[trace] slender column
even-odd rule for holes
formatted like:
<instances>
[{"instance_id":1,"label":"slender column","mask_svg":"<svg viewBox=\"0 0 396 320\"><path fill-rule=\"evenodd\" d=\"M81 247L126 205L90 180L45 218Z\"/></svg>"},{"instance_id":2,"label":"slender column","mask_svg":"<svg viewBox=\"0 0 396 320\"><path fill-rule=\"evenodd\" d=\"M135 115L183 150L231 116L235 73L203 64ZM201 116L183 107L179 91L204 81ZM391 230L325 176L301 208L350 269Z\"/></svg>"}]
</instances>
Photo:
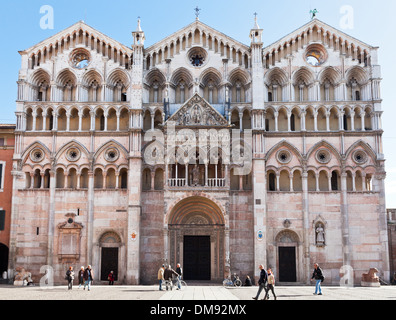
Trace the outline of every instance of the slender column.
<instances>
[{"instance_id":1,"label":"slender column","mask_svg":"<svg viewBox=\"0 0 396 320\"><path fill-rule=\"evenodd\" d=\"M47 242L48 240L47 249L47 265L52 266L53 266L53 254L54 250L53 245L54 245L55 219L55 203L56 181L56 174L55 172L52 168L50 171L50 194L49 201L48 226L48 235Z\"/></svg>"},{"instance_id":2,"label":"slender column","mask_svg":"<svg viewBox=\"0 0 396 320\"><path fill-rule=\"evenodd\" d=\"M87 264L92 264L93 262L93 236L94 232L93 231L94 209L94 172L90 170L89 169L88 176L88 211L87 234L87 255L86 253Z\"/></svg>"},{"instance_id":3,"label":"slender column","mask_svg":"<svg viewBox=\"0 0 396 320\"><path fill-rule=\"evenodd\" d=\"M81 132L82 130L82 122L83 112L81 109L78 114L79 118L79 122L78 131Z\"/></svg>"},{"instance_id":4,"label":"slender column","mask_svg":"<svg viewBox=\"0 0 396 320\"><path fill-rule=\"evenodd\" d=\"M356 174L354 173L352 173L352 189L354 193L356 190Z\"/></svg>"},{"instance_id":5,"label":"slender column","mask_svg":"<svg viewBox=\"0 0 396 320\"><path fill-rule=\"evenodd\" d=\"M330 112L326 111L326 129L329 133L330 129Z\"/></svg>"},{"instance_id":6,"label":"slender column","mask_svg":"<svg viewBox=\"0 0 396 320\"><path fill-rule=\"evenodd\" d=\"M342 242L343 254L343 265L351 265L351 254L349 236L349 216L348 212L347 191L347 173L343 170L341 177L341 215L342 219L341 224Z\"/></svg>"},{"instance_id":7,"label":"slender column","mask_svg":"<svg viewBox=\"0 0 396 320\"><path fill-rule=\"evenodd\" d=\"M302 175L302 196L303 224L304 224L303 235L304 241L303 246L304 250L303 261L303 266L305 278L303 281L309 285L311 276L310 272L311 268L310 257L310 249L309 234L310 230L309 217L309 211L308 188L308 172L304 168Z\"/></svg>"}]
</instances>

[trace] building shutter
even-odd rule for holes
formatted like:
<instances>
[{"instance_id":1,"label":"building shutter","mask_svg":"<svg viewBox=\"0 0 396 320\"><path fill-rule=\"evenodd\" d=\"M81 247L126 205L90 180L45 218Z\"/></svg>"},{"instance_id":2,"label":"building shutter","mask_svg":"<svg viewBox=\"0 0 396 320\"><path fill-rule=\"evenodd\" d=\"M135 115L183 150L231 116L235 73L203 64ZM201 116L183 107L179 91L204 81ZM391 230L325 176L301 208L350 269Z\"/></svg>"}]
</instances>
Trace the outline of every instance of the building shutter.
<instances>
[{"instance_id":1,"label":"building shutter","mask_svg":"<svg viewBox=\"0 0 396 320\"><path fill-rule=\"evenodd\" d=\"M7 213L3 210L0 210L0 231L3 231L5 228L5 213Z\"/></svg>"}]
</instances>

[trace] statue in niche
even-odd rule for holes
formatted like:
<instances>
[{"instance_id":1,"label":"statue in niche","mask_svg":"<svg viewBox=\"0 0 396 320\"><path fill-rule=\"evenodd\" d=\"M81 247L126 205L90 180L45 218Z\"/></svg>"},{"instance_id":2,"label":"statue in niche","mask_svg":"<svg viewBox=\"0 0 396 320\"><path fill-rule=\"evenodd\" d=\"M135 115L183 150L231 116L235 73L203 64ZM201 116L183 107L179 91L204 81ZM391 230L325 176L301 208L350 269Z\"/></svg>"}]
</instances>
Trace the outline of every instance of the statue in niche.
<instances>
[{"instance_id":1,"label":"statue in niche","mask_svg":"<svg viewBox=\"0 0 396 320\"><path fill-rule=\"evenodd\" d=\"M198 105L195 105L193 108L192 115L191 113L191 118L192 122L196 124L200 124L201 122L201 113L200 109Z\"/></svg>"},{"instance_id":2,"label":"statue in niche","mask_svg":"<svg viewBox=\"0 0 396 320\"><path fill-rule=\"evenodd\" d=\"M323 224L319 223L316 228L315 230L316 234L316 245L319 246L324 246L325 244L325 233Z\"/></svg>"},{"instance_id":3,"label":"statue in niche","mask_svg":"<svg viewBox=\"0 0 396 320\"><path fill-rule=\"evenodd\" d=\"M197 165L195 165L193 171L193 186L198 186L199 182L199 173L200 173L199 169Z\"/></svg>"}]
</instances>

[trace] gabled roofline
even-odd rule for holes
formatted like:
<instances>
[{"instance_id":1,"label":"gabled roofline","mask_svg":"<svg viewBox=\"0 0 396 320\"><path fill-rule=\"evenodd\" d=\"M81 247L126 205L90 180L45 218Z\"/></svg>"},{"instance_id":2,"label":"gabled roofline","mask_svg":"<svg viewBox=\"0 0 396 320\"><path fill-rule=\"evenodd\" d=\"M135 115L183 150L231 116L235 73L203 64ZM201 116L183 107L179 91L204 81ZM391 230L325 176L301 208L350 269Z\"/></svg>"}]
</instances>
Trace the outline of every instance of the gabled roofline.
<instances>
[{"instance_id":1,"label":"gabled roofline","mask_svg":"<svg viewBox=\"0 0 396 320\"><path fill-rule=\"evenodd\" d=\"M134 51L129 47L121 43L106 35L92 27L88 25L83 21L78 21L78 22L48 38L29 48L24 50L18 51L20 55L28 54L35 51L49 42L56 42L63 34L67 34L68 32L77 28L85 29L87 31L91 33L97 34L98 37L103 38L108 42L113 44L115 46L121 47L122 49L131 54Z\"/></svg>"},{"instance_id":2,"label":"gabled roofline","mask_svg":"<svg viewBox=\"0 0 396 320\"><path fill-rule=\"evenodd\" d=\"M284 42L288 41L295 36L304 30L308 29L309 26L318 25L333 32L334 33L339 35L343 37L344 38L348 38L352 40L361 46L367 48L371 50L379 48L375 46L372 46L360 40L359 40L352 36L338 29L331 26L320 20L316 18L315 18L287 35L269 45L264 48L263 47L263 52L269 51L271 49L279 44L283 44Z\"/></svg>"},{"instance_id":3,"label":"gabled roofline","mask_svg":"<svg viewBox=\"0 0 396 320\"><path fill-rule=\"evenodd\" d=\"M167 43L178 34L183 32L183 31L191 29L192 27L196 27L200 25L205 28L209 30L211 33L215 33L236 44L242 47L247 51L251 50L250 49L250 46L246 45L235 39L211 27L204 23L199 20L195 20L195 21L191 23L183 28L175 32L163 39L146 48L144 52L149 52L160 46L160 44L165 43Z\"/></svg>"}]
</instances>

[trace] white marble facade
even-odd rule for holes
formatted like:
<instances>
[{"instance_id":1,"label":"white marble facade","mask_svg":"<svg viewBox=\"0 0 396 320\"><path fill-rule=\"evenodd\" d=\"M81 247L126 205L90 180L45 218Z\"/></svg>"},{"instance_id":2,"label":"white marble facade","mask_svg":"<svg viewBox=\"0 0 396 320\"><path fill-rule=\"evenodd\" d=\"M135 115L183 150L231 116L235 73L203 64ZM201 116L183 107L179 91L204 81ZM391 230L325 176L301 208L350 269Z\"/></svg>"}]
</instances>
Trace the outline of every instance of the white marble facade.
<instances>
[{"instance_id":1,"label":"white marble facade","mask_svg":"<svg viewBox=\"0 0 396 320\"><path fill-rule=\"evenodd\" d=\"M130 47L123 45L81 22L20 53L22 61L18 82L16 142L13 173L14 185L9 270L22 266L39 279L42 265L51 265L55 271L55 281L62 281L67 266L92 265L98 277L105 278L106 268L116 268L117 281L124 284L153 283L161 263L189 265L191 259L207 260L207 272L191 271L188 277L219 281L230 273L257 276L259 263L273 268L278 281L286 283L308 283L314 261L324 268L328 283L336 284L345 280L344 266L352 266L355 282L373 266L386 278L390 276L384 186L385 173L382 146L381 70L378 61L378 49L315 19L269 46L265 42L267 30L260 29L256 19L250 33L250 44L245 45L197 20L150 47L145 47L146 36L139 22ZM200 251L199 238L208 240L207 248Z\"/></svg>"}]
</instances>

